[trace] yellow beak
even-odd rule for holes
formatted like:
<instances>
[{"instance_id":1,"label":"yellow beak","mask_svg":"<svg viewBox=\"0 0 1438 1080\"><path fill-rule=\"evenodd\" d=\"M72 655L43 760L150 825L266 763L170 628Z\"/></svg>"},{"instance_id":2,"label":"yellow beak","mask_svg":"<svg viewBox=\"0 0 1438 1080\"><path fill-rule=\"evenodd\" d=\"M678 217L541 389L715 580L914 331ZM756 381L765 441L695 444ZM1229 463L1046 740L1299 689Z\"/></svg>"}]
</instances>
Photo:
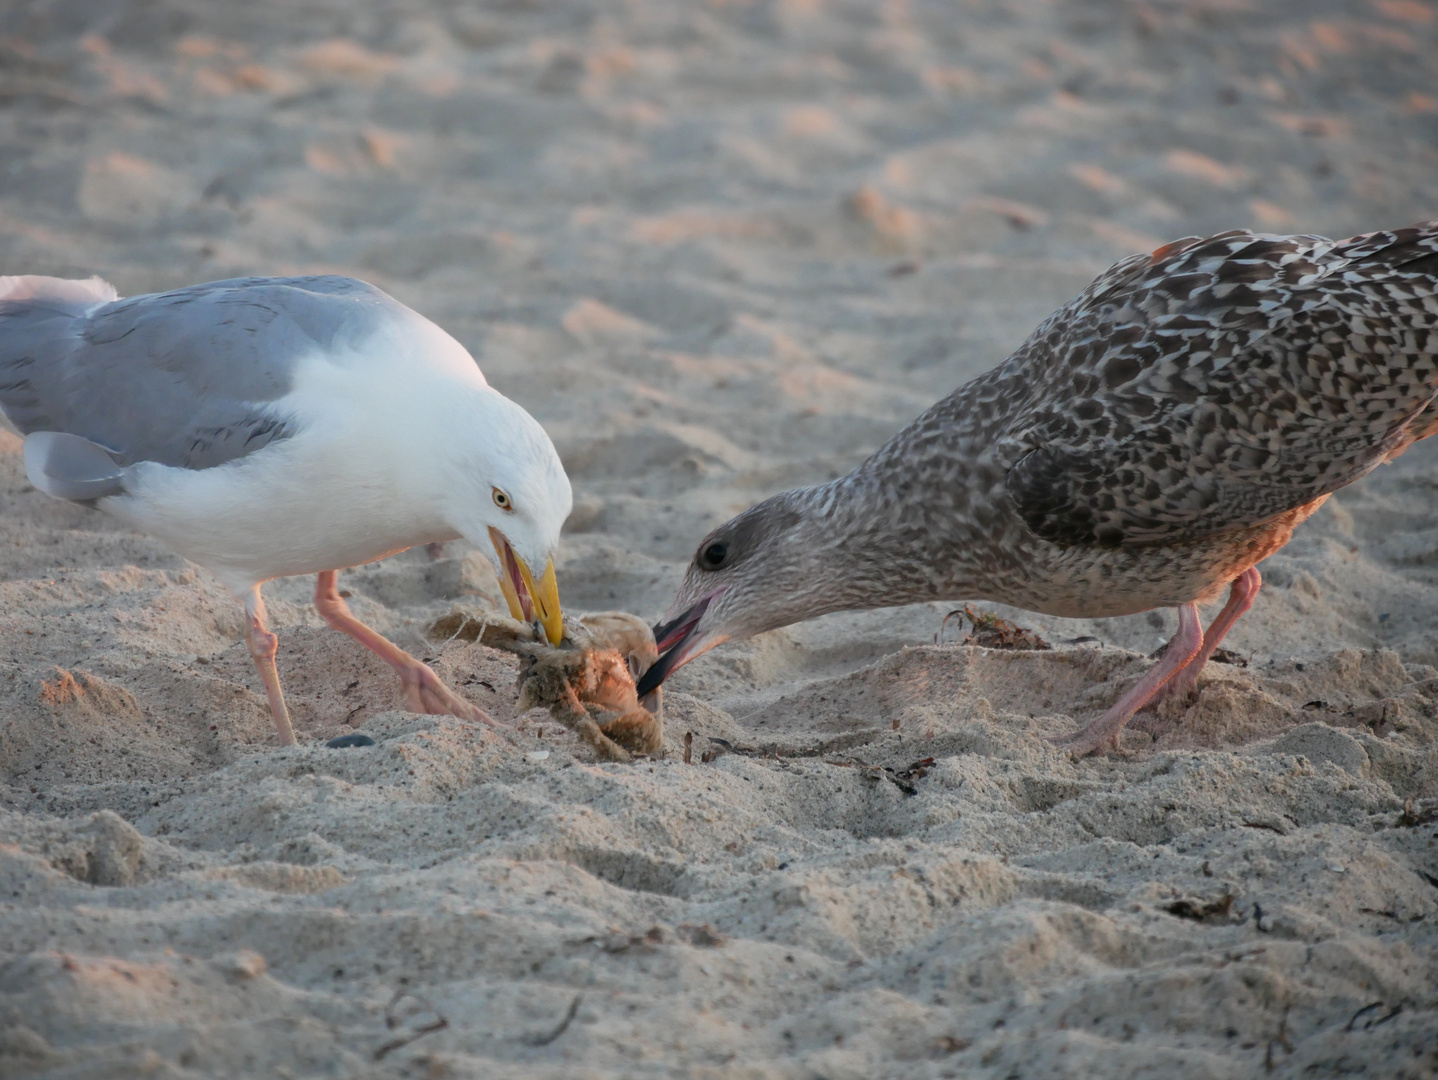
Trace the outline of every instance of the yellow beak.
<instances>
[{"instance_id":1,"label":"yellow beak","mask_svg":"<svg viewBox=\"0 0 1438 1080\"><path fill-rule=\"evenodd\" d=\"M544 573L536 584L527 563L516 554L502 533L492 527L489 531L501 563L499 581L512 615L516 620L527 623L539 620L551 645L558 646L563 638L563 624L556 577L552 559L547 562Z\"/></svg>"},{"instance_id":2,"label":"yellow beak","mask_svg":"<svg viewBox=\"0 0 1438 1080\"><path fill-rule=\"evenodd\" d=\"M552 560L547 560L545 571L538 583L534 582L529 569L524 561L516 556L519 572L534 603L538 619L542 625L551 645L558 646L563 638L563 625L555 571Z\"/></svg>"}]
</instances>

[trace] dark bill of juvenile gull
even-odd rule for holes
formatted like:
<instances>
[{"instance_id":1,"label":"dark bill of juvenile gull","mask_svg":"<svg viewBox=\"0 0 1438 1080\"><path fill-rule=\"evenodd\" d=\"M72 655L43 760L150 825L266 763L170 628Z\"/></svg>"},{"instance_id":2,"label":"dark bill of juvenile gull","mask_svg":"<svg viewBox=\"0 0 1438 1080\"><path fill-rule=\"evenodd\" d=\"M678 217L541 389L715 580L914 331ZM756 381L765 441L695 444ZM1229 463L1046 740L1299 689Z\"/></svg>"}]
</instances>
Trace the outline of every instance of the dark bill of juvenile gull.
<instances>
[{"instance_id":1,"label":"dark bill of juvenile gull","mask_svg":"<svg viewBox=\"0 0 1438 1080\"><path fill-rule=\"evenodd\" d=\"M1438 429L1438 221L1342 240L1233 232L1176 242L1118 263L1038 327L1013 356L933 406L848 475L834 482L772 496L704 538L655 637L665 653L639 684L646 693L684 663L719 644L829 612L937 600L986 599L1056 616L1096 618L1176 607L1179 626L1160 660L1102 716L1058 742L1080 755L1114 744L1129 718L1167 693L1191 700L1204 663L1259 592L1258 562L1287 543L1294 529L1335 492ZM1228 601L1204 634L1196 605L1217 599L1227 587Z\"/></svg>"},{"instance_id":2,"label":"dark bill of juvenile gull","mask_svg":"<svg viewBox=\"0 0 1438 1080\"><path fill-rule=\"evenodd\" d=\"M268 629L259 586L274 577L317 573L316 606L327 622L377 653L399 674L411 709L492 722L485 713L445 686L431 670L354 617L337 590L337 571L421 544L461 538L494 551L500 583L515 618L540 623L552 643L563 634L553 558L571 503L571 487L549 437L526 411L491 388L468 351L438 326L368 283L341 276L233 279L123 299L104 281L25 276L0 278L0 415L23 436L26 472L33 486L52 496L93 506L147 533L219 577L246 606L248 643L282 744L295 741L275 666L276 638Z\"/></svg>"}]
</instances>

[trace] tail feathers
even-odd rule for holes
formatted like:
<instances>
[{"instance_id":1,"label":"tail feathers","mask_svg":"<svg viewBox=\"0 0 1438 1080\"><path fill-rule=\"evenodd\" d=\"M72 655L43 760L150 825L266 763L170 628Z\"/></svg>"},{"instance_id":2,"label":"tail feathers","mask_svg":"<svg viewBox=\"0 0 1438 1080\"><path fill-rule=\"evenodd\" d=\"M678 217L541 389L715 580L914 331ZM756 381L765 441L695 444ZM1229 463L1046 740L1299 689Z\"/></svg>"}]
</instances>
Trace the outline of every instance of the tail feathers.
<instances>
[{"instance_id":1,"label":"tail feathers","mask_svg":"<svg viewBox=\"0 0 1438 1080\"><path fill-rule=\"evenodd\" d=\"M26 437L23 448L24 462L29 482L38 489L54 497L79 502L86 502L123 492L126 471L104 447L78 436L60 432L37 431Z\"/></svg>"},{"instance_id":2,"label":"tail feathers","mask_svg":"<svg viewBox=\"0 0 1438 1080\"><path fill-rule=\"evenodd\" d=\"M0 413L6 414L7 426L24 433L64 427L55 417L65 409L56 400L53 384L60 378L50 370L62 365L78 342L85 318L118 298L114 287L97 277L84 280L69 280L38 275L0 276Z\"/></svg>"},{"instance_id":3,"label":"tail feathers","mask_svg":"<svg viewBox=\"0 0 1438 1080\"><path fill-rule=\"evenodd\" d=\"M53 306L68 310L80 311L117 300L119 295L113 286L97 276L82 280L66 279L37 275L18 275L14 276L0 276L0 302L31 303L42 306Z\"/></svg>"}]
</instances>

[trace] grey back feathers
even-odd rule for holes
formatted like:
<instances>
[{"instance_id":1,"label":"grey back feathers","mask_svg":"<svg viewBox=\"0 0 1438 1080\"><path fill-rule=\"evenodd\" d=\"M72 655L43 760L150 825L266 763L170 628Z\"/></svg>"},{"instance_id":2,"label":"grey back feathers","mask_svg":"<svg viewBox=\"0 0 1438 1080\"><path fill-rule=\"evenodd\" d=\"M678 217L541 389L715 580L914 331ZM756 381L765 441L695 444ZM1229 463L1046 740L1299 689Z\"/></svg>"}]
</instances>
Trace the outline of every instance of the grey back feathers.
<instances>
[{"instance_id":1,"label":"grey back feathers","mask_svg":"<svg viewBox=\"0 0 1438 1080\"><path fill-rule=\"evenodd\" d=\"M28 479L37 489L56 498L88 503L104 497L121 493L124 489L125 470L105 448L82 437L60 432L36 431L27 436L24 443L24 461Z\"/></svg>"},{"instance_id":2,"label":"grey back feathers","mask_svg":"<svg viewBox=\"0 0 1438 1080\"><path fill-rule=\"evenodd\" d=\"M119 300L105 283L30 277L0 279L0 410L21 433L54 432L76 436L102 447L120 469L142 461L200 470L231 461L292 433L293 420L275 407L293 386L295 367L306 354L356 345L408 309L364 281L338 276L309 277L232 279ZM100 461L72 443L62 452L55 443L44 447L45 469L58 494L66 479L54 471L73 466L78 490L92 490L104 471Z\"/></svg>"}]
</instances>

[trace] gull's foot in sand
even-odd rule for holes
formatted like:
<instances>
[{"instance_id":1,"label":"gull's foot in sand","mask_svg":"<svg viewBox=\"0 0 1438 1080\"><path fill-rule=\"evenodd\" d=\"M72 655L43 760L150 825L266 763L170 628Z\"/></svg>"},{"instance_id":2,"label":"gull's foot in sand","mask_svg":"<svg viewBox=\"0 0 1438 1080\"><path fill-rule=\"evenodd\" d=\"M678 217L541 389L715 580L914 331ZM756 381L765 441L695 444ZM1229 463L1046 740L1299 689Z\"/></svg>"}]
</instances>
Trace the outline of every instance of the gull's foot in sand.
<instances>
[{"instance_id":1,"label":"gull's foot in sand","mask_svg":"<svg viewBox=\"0 0 1438 1080\"><path fill-rule=\"evenodd\" d=\"M1138 711L1142 714L1156 714L1141 723L1137 715L1131 723L1145 730L1155 722L1157 713L1176 707L1184 711L1197 703L1200 695L1198 684L1198 672L1189 670L1199 665L1190 664L1159 689L1147 703ZM1170 706L1163 710L1162 706Z\"/></svg>"},{"instance_id":2,"label":"gull's foot in sand","mask_svg":"<svg viewBox=\"0 0 1438 1080\"><path fill-rule=\"evenodd\" d=\"M482 709L458 695L445 684L434 671L416 659L411 667L407 667L399 673L410 711L434 715L451 715L461 719L494 727L500 725Z\"/></svg>"},{"instance_id":3,"label":"gull's foot in sand","mask_svg":"<svg viewBox=\"0 0 1438 1080\"><path fill-rule=\"evenodd\" d=\"M1068 750L1072 758L1078 759L1099 751L1118 750L1118 734L1122 729L1122 723L1110 729L1100 720L1066 736L1053 736L1047 740L1057 747Z\"/></svg>"},{"instance_id":4,"label":"gull's foot in sand","mask_svg":"<svg viewBox=\"0 0 1438 1080\"><path fill-rule=\"evenodd\" d=\"M1071 735L1051 739L1056 745L1067 748L1076 759L1109 746L1117 750L1119 734L1136 713L1147 705L1196 658L1202 645L1203 635L1196 606L1188 603L1179 609L1179 628L1159 659L1104 715Z\"/></svg>"}]
</instances>

